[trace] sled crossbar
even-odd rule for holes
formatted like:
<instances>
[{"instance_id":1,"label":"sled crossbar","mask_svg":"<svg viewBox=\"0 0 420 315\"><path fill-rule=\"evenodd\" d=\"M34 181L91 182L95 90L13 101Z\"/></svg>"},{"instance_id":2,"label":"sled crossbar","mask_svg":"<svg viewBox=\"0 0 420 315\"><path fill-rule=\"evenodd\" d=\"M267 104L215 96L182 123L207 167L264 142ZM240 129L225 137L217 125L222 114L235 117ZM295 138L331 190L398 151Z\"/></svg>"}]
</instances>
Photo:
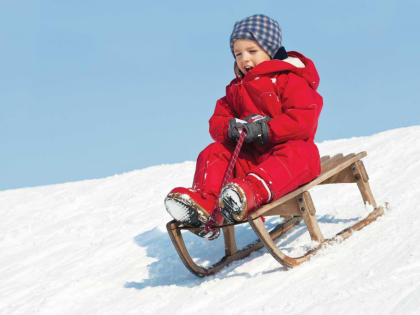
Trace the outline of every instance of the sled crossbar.
<instances>
[{"instance_id":1,"label":"sled crossbar","mask_svg":"<svg viewBox=\"0 0 420 315\"><path fill-rule=\"evenodd\" d=\"M321 248L323 244L348 238L353 232L361 229L375 220L384 213L384 208L377 206L368 182L369 178L361 159L366 156L367 152L353 153L348 155L338 154L334 156L325 156L321 158L322 171L318 177L275 201L263 206L249 214L247 220L237 224L249 223L259 239L238 251L235 239L234 225L222 226L225 249L225 256L218 262L207 268L200 266L193 261L187 249L181 233L183 229L195 232L195 228L182 226L174 220L167 223L167 229L172 242L185 266L193 273L201 277L213 274L234 261L239 260L249 255L256 250L265 247L274 258L282 265L287 268L297 266L306 261ZM334 184L336 183L356 183L365 204L373 207L369 215L352 226L338 233L334 238L324 239L315 216L316 211L309 190L315 186L323 184ZM284 254L276 245L274 241L300 223L303 219L312 240L316 241L320 244L315 248L310 250L301 257L291 257ZM285 220L276 226L273 230L269 232L263 222L262 217L279 216Z\"/></svg>"}]
</instances>

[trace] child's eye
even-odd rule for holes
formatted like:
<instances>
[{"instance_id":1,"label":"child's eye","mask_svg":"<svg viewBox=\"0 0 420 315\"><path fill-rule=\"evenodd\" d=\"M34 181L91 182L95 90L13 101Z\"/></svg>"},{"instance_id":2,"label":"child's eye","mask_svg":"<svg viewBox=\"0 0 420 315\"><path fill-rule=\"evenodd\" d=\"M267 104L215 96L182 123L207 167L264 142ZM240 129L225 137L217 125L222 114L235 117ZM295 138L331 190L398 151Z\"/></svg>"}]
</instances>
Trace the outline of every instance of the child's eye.
<instances>
[{"instance_id":1,"label":"child's eye","mask_svg":"<svg viewBox=\"0 0 420 315\"><path fill-rule=\"evenodd\" d=\"M252 54L256 53L258 51L256 50L250 50L249 52Z\"/></svg>"},{"instance_id":2,"label":"child's eye","mask_svg":"<svg viewBox=\"0 0 420 315\"><path fill-rule=\"evenodd\" d=\"M236 53L235 56L236 57L240 56L242 54L240 53Z\"/></svg>"}]
</instances>

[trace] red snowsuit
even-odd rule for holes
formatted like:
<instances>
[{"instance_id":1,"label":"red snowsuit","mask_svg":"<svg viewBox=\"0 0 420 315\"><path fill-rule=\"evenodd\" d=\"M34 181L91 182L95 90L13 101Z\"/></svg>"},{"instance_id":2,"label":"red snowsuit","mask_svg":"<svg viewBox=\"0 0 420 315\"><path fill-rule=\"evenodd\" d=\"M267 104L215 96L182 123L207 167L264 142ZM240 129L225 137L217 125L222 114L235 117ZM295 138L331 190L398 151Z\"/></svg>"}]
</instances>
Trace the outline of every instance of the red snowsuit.
<instances>
[{"instance_id":1,"label":"red snowsuit","mask_svg":"<svg viewBox=\"0 0 420 315\"><path fill-rule=\"evenodd\" d=\"M234 173L234 177L243 177L252 172L264 179L272 192L273 200L277 199L301 185L317 177L320 173L320 159L318 150L314 142L314 138L323 102L321 97L316 91L319 84L319 77L315 67L311 60L296 52L288 52L288 57L297 57L305 66L299 68L285 61L279 60L271 60L260 63L246 74L244 78L237 77L226 87L226 96L217 101L214 113L209 121L209 131L215 142L206 147L198 156L193 184L193 188L218 198L221 187L222 180L235 145L228 137L229 120L234 117L242 119L252 114L258 114L273 118L268 122L270 137L270 142L264 145L244 144L236 164Z\"/></svg>"}]
</instances>

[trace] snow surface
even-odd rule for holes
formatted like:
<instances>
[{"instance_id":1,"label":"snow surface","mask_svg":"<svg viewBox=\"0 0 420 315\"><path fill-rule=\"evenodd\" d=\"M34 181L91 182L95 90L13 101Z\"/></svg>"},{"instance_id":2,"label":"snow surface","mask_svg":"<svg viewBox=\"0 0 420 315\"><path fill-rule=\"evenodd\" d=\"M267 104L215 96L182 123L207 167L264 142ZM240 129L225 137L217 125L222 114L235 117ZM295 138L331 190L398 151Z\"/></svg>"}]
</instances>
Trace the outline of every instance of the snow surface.
<instances>
[{"instance_id":1,"label":"snow surface","mask_svg":"<svg viewBox=\"0 0 420 315\"><path fill-rule=\"evenodd\" d=\"M322 155L328 154L367 151L369 155L364 159L373 192L379 204L389 203L390 207L382 217L344 242L327 246L309 261L296 268L286 271L264 249L254 252L249 258L234 263L215 275L202 279L191 274L181 262L166 232L165 225L170 219L163 206L163 198L174 186L190 186L195 164L191 162L157 166L100 179L0 192L0 314L78 314L334 314L420 314L420 127L414 126L382 132L373 136L322 142L318 144ZM316 187L312 192L323 235L329 237L364 216L366 212L355 184ZM191 233L184 233L186 242L197 261L204 264L217 261L223 254L223 237L211 242L199 238ZM313 245L304 226L300 225L276 243L288 254L295 256ZM239 246L244 246L256 238L248 224L236 228ZM267 224L274 224L273 218Z\"/></svg>"}]
</instances>

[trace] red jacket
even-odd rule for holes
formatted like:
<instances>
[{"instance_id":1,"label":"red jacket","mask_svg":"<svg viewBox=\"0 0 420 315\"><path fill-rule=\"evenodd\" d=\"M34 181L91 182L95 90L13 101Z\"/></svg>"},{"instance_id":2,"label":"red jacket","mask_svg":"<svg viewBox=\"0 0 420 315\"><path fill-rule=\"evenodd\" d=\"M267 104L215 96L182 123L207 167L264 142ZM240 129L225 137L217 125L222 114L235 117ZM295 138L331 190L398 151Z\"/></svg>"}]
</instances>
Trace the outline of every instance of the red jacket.
<instances>
[{"instance_id":1,"label":"red jacket","mask_svg":"<svg viewBox=\"0 0 420 315\"><path fill-rule=\"evenodd\" d=\"M272 145L283 143L290 140L296 140L313 141L318 124L318 120L323 104L322 98L316 91L319 84L319 76L312 61L297 52L288 52L288 56L298 58L305 66L299 68L286 61L278 60L273 60L262 62L246 74L244 78L237 77L226 87L226 96L218 100L214 113L210 119L210 133L215 141L223 143L231 143L228 137L229 120L233 117L244 118L252 114L260 114L264 116L269 116L273 119L268 122L270 135L270 141Z\"/></svg>"},{"instance_id":2,"label":"red jacket","mask_svg":"<svg viewBox=\"0 0 420 315\"><path fill-rule=\"evenodd\" d=\"M270 137L270 143L263 146L253 145L245 145L238 157L234 172L234 177L244 177L251 172L263 179L270 189L274 200L293 190L318 176L321 170L319 152L314 142L314 138L322 105L322 97L316 92L319 82L318 74L311 60L296 52L289 52L286 61L272 60L263 62L248 72L244 78L237 77L226 87L226 96L218 100L214 113L210 119L210 133L216 142L211 144L201 152L197 160L196 171L194 178L193 187L217 197L220 191L223 178L234 148L234 144L228 137L229 119L234 118L244 118L253 114L259 114L273 118L268 121Z\"/></svg>"}]
</instances>

